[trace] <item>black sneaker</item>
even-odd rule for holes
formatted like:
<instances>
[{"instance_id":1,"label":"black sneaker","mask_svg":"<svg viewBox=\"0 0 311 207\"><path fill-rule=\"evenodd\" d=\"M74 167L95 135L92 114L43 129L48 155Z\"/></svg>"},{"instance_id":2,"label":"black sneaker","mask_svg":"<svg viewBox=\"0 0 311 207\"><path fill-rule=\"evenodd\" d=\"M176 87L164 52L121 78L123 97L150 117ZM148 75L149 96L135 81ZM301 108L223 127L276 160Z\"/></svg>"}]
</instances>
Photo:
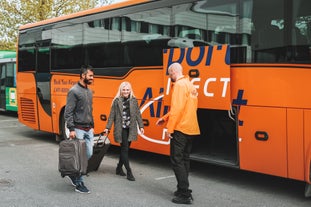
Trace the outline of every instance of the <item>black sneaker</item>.
<instances>
[{"instance_id":1,"label":"black sneaker","mask_svg":"<svg viewBox=\"0 0 311 207\"><path fill-rule=\"evenodd\" d=\"M174 192L174 196L179 197L177 196L181 196L181 192L177 190Z\"/></svg>"},{"instance_id":2,"label":"black sneaker","mask_svg":"<svg viewBox=\"0 0 311 207\"><path fill-rule=\"evenodd\" d=\"M65 176L65 177L68 181L68 183L69 181L71 185L75 187L76 187L77 183L76 185L76 181L74 177L70 176Z\"/></svg>"},{"instance_id":3,"label":"black sneaker","mask_svg":"<svg viewBox=\"0 0 311 207\"><path fill-rule=\"evenodd\" d=\"M78 184L77 185L75 189L76 192L83 193L90 193L90 192L86 187L86 185L85 187L83 182L82 182Z\"/></svg>"},{"instance_id":4,"label":"black sneaker","mask_svg":"<svg viewBox=\"0 0 311 207\"><path fill-rule=\"evenodd\" d=\"M182 194L181 190L177 190L174 192L174 196L182 196ZM191 195L192 191L191 189L190 189L188 189L188 193L190 193Z\"/></svg>"},{"instance_id":5,"label":"black sneaker","mask_svg":"<svg viewBox=\"0 0 311 207\"><path fill-rule=\"evenodd\" d=\"M173 198L172 201L173 203L180 204L192 204L193 201L192 196L188 197L181 196L177 196Z\"/></svg>"},{"instance_id":6,"label":"black sneaker","mask_svg":"<svg viewBox=\"0 0 311 207\"><path fill-rule=\"evenodd\" d=\"M121 168L117 167L116 170L116 174L122 176L126 176L125 172L123 170L121 166Z\"/></svg>"},{"instance_id":7,"label":"black sneaker","mask_svg":"<svg viewBox=\"0 0 311 207\"><path fill-rule=\"evenodd\" d=\"M135 178L130 170L129 172L128 170L127 175L127 179L130 181L135 181Z\"/></svg>"}]
</instances>

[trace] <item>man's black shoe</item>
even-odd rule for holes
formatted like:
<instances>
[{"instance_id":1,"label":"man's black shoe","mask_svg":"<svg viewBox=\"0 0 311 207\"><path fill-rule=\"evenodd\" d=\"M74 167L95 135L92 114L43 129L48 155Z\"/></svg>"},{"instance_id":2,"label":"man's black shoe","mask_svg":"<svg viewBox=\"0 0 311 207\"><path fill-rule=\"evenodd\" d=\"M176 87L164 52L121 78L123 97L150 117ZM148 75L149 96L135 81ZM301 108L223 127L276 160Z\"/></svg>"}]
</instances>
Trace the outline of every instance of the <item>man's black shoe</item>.
<instances>
[{"instance_id":1,"label":"man's black shoe","mask_svg":"<svg viewBox=\"0 0 311 207\"><path fill-rule=\"evenodd\" d=\"M183 195L181 191L182 190L177 190L174 192L174 196L182 196ZM188 193L191 194L192 192L192 190L190 189L188 189Z\"/></svg>"},{"instance_id":2,"label":"man's black shoe","mask_svg":"<svg viewBox=\"0 0 311 207\"><path fill-rule=\"evenodd\" d=\"M193 198L192 200L192 196L188 197L181 196L177 196L173 198L172 201L173 203L180 204L192 204Z\"/></svg>"}]
</instances>

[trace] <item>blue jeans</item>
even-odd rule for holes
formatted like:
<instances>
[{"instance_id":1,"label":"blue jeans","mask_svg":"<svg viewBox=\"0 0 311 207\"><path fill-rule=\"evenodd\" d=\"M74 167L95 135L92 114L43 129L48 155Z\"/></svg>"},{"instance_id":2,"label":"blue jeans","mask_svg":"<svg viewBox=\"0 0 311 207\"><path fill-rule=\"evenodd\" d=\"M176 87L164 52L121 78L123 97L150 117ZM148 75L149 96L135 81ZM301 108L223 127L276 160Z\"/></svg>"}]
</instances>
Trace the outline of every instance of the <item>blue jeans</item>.
<instances>
[{"instance_id":1,"label":"blue jeans","mask_svg":"<svg viewBox=\"0 0 311 207\"><path fill-rule=\"evenodd\" d=\"M79 129L75 128L76 138L81 140L84 139L86 143L86 152L88 159L92 156L93 153L94 137L93 129L88 130L90 131L86 131ZM77 184L83 182L83 178L82 176L78 176L77 178L76 176L76 182Z\"/></svg>"}]
</instances>

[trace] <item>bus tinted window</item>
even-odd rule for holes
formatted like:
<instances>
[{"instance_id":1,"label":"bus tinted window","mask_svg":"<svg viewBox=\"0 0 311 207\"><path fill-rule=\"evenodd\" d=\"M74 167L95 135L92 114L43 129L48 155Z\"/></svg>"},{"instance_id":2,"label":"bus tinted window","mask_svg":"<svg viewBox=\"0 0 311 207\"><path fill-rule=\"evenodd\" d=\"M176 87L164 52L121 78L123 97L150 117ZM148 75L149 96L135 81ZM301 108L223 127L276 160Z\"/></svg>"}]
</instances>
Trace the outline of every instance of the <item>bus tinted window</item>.
<instances>
[{"instance_id":1,"label":"bus tinted window","mask_svg":"<svg viewBox=\"0 0 311 207\"><path fill-rule=\"evenodd\" d=\"M38 58L37 65L38 63L37 71L40 72L49 72L50 70L50 48L48 47L40 47L42 48L38 48Z\"/></svg>"},{"instance_id":2,"label":"bus tinted window","mask_svg":"<svg viewBox=\"0 0 311 207\"><path fill-rule=\"evenodd\" d=\"M96 68L111 67L125 66L124 65L123 50L120 42L113 42L115 43L109 42L111 43L104 43L90 44L87 46L88 62L91 65Z\"/></svg>"},{"instance_id":3,"label":"bus tinted window","mask_svg":"<svg viewBox=\"0 0 311 207\"><path fill-rule=\"evenodd\" d=\"M125 54L127 57L128 61L130 61L131 65L140 66L158 66L162 65L163 61L162 60L162 48L167 48L167 44L168 40L162 39L158 39L160 40L151 40L147 42L145 41L139 41L127 42L125 46Z\"/></svg>"},{"instance_id":4,"label":"bus tinted window","mask_svg":"<svg viewBox=\"0 0 311 207\"><path fill-rule=\"evenodd\" d=\"M6 74L7 81L6 86L9 87L13 87L17 86L15 84L14 76L15 78L15 70L16 64L14 63L7 63L7 67Z\"/></svg>"},{"instance_id":5,"label":"bus tinted window","mask_svg":"<svg viewBox=\"0 0 311 207\"><path fill-rule=\"evenodd\" d=\"M75 69L79 68L84 64L83 47L83 29L82 24L72 24L74 25L60 27L52 29L52 38L51 42L52 46L52 67L54 70L65 69Z\"/></svg>"},{"instance_id":6,"label":"bus tinted window","mask_svg":"<svg viewBox=\"0 0 311 207\"><path fill-rule=\"evenodd\" d=\"M311 17L310 19L311 11L311 2L305 0L291 1L287 1L287 5L284 0L276 0L269 3L269 7L264 7L269 2L260 1L253 1L253 13L252 18L254 27L252 33L252 41L253 61L256 62L280 63L293 62L310 63L310 56L309 47L311 43L310 40L310 27ZM287 14L293 14L292 16Z\"/></svg>"},{"instance_id":7,"label":"bus tinted window","mask_svg":"<svg viewBox=\"0 0 311 207\"><path fill-rule=\"evenodd\" d=\"M39 29L29 30L20 34L19 70L32 70L36 68L35 59L37 48L33 51L26 49L43 41L51 40L51 70L68 69L77 69L83 64L92 64L95 68L116 67L153 66L162 64L162 50L171 47L191 47L208 45L229 44L231 49L231 63L310 63L311 27L311 1L305 0L292 1L288 0L255 0L232 0L228 1L210 0L205 0L171 6L152 8L130 13L125 12L118 16L107 16L100 20L98 14L86 22L82 19L68 20L50 25L43 30ZM36 62L41 65L45 62L47 65L41 67L48 68L49 64L45 61ZM48 54L38 53L44 56L46 60L49 58Z\"/></svg>"},{"instance_id":8,"label":"bus tinted window","mask_svg":"<svg viewBox=\"0 0 311 207\"><path fill-rule=\"evenodd\" d=\"M263 9L264 2L258 1L253 1L253 10L252 19L254 27L252 31L252 48L255 62L269 62L267 63L281 62L285 61L286 55L285 39L284 21L284 0L276 0L270 3L270 5L267 9ZM277 7L280 9L273 9Z\"/></svg>"},{"instance_id":9,"label":"bus tinted window","mask_svg":"<svg viewBox=\"0 0 311 207\"><path fill-rule=\"evenodd\" d=\"M311 54L311 2L306 0L300 0L298 1L293 1L293 5L292 9L293 17L292 34L292 46L293 44L292 51L292 59L296 62L310 62Z\"/></svg>"},{"instance_id":10,"label":"bus tinted window","mask_svg":"<svg viewBox=\"0 0 311 207\"><path fill-rule=\"evenodd\" d=\"M18 58L18 66L19 64L18 70L21 71L28 71L35 70L36 68L36 52L34 47L29 47L31 48L27 48L19 49Z\"/></svg>"},{"instance_id":11,"label":"bus tinted window","mask_svg":"<svg viewBox=\"0 0 311 207\"><path fill-rule=\"evenodd\" d=\"M95 67L106 67L139 66L162 65L162 52L163 48L168 48L167 43L169 38L170 28L169 24L170 14L170 9L163 11L163 9L153 10L126 15L120 19L121 18L112 18L90 22L84 25L85 35L84 43L85 43L87 50L87 57L88 63ZM163 25L164 22L167 25ZM119 30L121 27L121 33Z\"/></svg>"},{"instance_id":12,"label":"bus tinted window","mask_svg":"<svg viewBox=\"0 0 311 207\"><path fill-rule=\"evenodd\" d=\"M31 30L24 32L22 32L19 37L19 46L21 47L25 46L29 46L34 45L37 41L41 41L42 39L41 30L39 29L33 29L35 30Z\"/></svg>"},{"instance_id":13,"label":"bus tinted window","mask_svg":"<svg viewBox=\"0 0 311 207\"><path fill-rule=\"evenodd\" d=\"M162 64L162 52L164 48L168 48L168 41L170 38L170 24L171 8L160 8L162 9L157 9L136 13L126 15L122 20L123 25L122 29L124 50L124 60L127 65L138 66L154 66Z\"/></svg>"},{"instance_id":14,"label":"bus tinted window","mask_svg":"<svg viewBox=\"0 0 311 207\"><path fill-rule=\"evenodd\" d=\"M52 68L53 70L66 69L77 69L81 67L84 63L84 60L83 49L82 45L76 46L71 46L65 45L63 46L53 46L52 49L52 58L51 56L52 62Z\"/></svg>"}]
</instances>

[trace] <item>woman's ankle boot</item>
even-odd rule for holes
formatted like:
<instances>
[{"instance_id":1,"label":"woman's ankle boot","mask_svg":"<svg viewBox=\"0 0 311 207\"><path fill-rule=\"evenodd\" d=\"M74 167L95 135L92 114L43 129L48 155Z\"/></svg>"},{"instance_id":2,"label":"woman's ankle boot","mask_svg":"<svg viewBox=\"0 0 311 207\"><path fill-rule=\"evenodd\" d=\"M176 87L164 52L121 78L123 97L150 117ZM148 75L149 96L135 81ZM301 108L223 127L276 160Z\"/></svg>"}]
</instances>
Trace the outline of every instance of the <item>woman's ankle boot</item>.
<instances>
[{"instance_id":1,"label":"woman's ankle boot","mask_svg":"<svg viewBox=\"0 0 311 207\"><path fill-rule=\"evenodd\" d=\"M130 181L135 181L135 177L133 175L131 170L128 170L127 173L127 179Z\"/></svg>"},{"instance_id":2,"label":"woman's ankle boot","mask_svg":"<svg viewBox=\"0 0 311 207\"><path fill-rule=\"evenodd\" d=\"M116 174L121 176L125 176L126 175L122 168L122 166L118 165L116 169Z\"/></svg>"}]
</instances>

